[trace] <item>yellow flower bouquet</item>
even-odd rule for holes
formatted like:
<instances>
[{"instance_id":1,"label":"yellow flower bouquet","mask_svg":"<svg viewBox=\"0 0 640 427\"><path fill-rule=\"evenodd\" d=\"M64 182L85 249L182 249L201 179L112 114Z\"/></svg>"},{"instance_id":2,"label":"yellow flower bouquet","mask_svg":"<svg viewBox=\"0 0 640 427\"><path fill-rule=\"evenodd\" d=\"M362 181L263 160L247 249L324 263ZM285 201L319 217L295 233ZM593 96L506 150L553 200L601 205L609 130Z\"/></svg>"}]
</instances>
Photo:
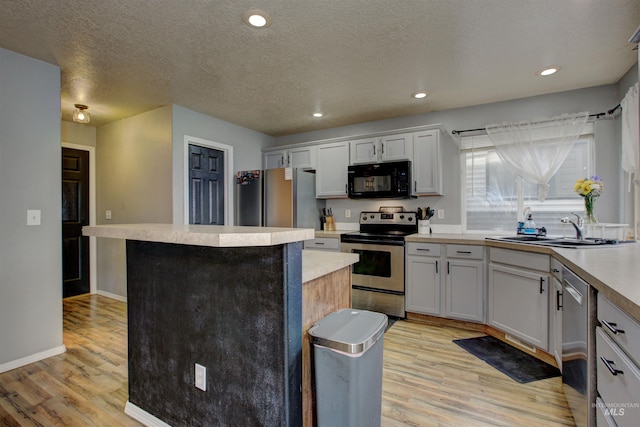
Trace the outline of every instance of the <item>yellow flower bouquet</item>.
<instances>
[{"instance_id":1,"label":"yellow flower bouquet","mask_svg":"<svg viewBox=\"0 0 640 427\"><path fill-rule=\"evenodd\" d=\"M587 223L597 223L594 210L596 200L604 190L604 185L602 180L598 175L587 178L578 179L574 186L574 191L579 195L583 197L585 201L585 209L586 217L585 219Z\"/></svg>"}]
</instances>

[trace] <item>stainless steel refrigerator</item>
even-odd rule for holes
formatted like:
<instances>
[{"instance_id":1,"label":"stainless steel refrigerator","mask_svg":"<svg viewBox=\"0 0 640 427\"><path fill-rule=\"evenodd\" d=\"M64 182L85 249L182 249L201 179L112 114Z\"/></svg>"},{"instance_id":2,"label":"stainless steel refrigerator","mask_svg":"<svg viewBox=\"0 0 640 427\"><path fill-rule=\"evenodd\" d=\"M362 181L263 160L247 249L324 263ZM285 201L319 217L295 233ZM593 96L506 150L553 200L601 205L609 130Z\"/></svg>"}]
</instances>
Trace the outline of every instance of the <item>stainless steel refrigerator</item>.
<instances>
[{"instance_id":1,"label":"stainless steel refrigerator","mask_svg":"<svg viewBox=\"0 0 640 427\"><path fill-rule=\"evenodd\" d=\"M291 227L320 229L320 217L322 209L326 206L326 201L315 199L315 171L290 168L279 168L274 169L247 171L241 171L236 174L235 209L235 225L248 226Z\"/></svg>"}]
</instances>

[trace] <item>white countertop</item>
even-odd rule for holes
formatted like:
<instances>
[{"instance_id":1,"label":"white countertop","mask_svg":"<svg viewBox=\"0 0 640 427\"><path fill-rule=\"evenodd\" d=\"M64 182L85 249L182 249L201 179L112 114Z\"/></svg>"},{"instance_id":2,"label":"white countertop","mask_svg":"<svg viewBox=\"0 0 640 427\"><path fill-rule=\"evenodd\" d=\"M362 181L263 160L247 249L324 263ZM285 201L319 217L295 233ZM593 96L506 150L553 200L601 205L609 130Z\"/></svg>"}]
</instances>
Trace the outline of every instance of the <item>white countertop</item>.
<instances>
[{"instance_id":1,"label":"white countertop","mask_svg":"<svg viewBox=\"0 0 640 427\"><path fill-rule=\"evenodd\" d=\"M302 250L302 282L305 283L358 262L359 258L359 254L317 250Z\"/></svg>"},{"instance_id":2,"label":"white countertop","mask_svg":"<svg viewBox=\"0 0 640 427\"><path fill-rule=\"evenodd\" d=\"M178 224L116 224L112 225L83 226L83 235L107 238L113 238L164 243L169 243L202 246L221 247L237 247L270 246L295 242L314 238L315 233L313 229L235 226L188 225Z\"/></svg>"},{"instance_id":3,"label":"white countertop","mask_svg":"<svg viewBox=\"0 0 640 427\"><path fill-rule=\"evenodd\" d=\"M614 246L610 246L600 249L579 249L553 248L554 256L575 273L594 287L603 295L609 299L640 322L640 243L624 243Z\"/></svg>"}]
</instances>

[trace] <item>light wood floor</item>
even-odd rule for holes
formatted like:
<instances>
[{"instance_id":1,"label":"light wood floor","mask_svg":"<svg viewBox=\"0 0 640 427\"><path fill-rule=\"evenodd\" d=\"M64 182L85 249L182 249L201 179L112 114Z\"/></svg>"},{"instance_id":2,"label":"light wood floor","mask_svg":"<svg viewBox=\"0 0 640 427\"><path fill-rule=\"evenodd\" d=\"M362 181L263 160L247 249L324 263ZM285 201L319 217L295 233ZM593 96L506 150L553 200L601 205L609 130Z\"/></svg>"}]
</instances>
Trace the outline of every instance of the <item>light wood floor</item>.
<instances>
[{"instance_id":1,"label":"light wood floor","mask_svg":"<svg viewBox=\"0 0 640 427\"><path fill-rule=\"evenodd\" d=\"M398 320L385 335L382 426L479 426L490 425L513 426L574 425L562 392L560 378L555 378L521 385L458 347L451 340L476 336L481 334L448 327L436 327ZM67 347L67 353L0 374L0 426L141 426L123 413L127 395L126 304L111 299L93 295L64 300L64 342Z\"/></svg>"}]
</instances>

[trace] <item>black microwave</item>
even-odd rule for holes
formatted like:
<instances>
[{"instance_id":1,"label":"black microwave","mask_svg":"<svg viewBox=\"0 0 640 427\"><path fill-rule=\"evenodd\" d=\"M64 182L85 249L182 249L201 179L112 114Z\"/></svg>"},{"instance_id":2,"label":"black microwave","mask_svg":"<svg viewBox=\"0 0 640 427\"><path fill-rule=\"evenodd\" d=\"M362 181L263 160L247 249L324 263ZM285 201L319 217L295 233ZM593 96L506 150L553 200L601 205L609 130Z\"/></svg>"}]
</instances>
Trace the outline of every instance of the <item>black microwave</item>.
<instances>
[{"instance_id":1,"label":"black microwave","mask_svg":"<svg viewBox=\"0 0 640 427\"><path fill-rule=\"evenodd\" d=\"M348 197L357 199L360 198L411 198L411 161L400 161L395 162L368 164L348 166Z\"/></svg>"}]
</instances>

